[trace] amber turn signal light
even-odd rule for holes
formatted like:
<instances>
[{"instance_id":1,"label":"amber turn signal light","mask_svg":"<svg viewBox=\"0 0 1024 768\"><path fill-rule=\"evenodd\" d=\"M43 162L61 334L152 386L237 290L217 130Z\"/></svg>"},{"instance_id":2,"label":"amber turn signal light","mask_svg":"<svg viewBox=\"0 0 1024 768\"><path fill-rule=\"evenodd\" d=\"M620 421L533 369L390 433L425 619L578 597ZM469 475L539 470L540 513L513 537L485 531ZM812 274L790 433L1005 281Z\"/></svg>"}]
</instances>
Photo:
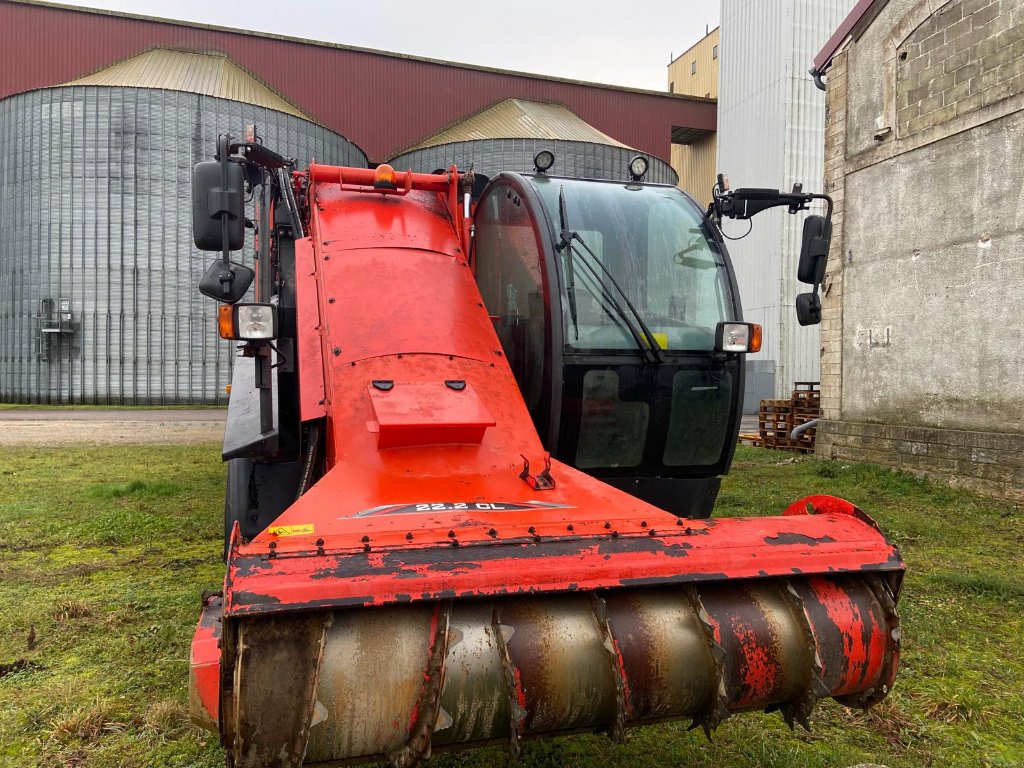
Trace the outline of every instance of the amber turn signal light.
<instances>
[{"instance_id":1,"label":"amber turn signal light","mask_svg":"<svg viewBox=\"0 0 1024 768\"><path fill-rule=\"evenodd\" d=\"M220 337L226 339L231 339L235 338L234 329L234 318L233 305L227 304L221 304L218 308L218 328Z\"/></svg>"},{"instance_id":2,"label":"amber turn signal light","mask_svg":"<svg viewBox=\"0 0 1024 768\"><path fill-rule=\"evenodd\" d=\"M748 351L754 353L761 351L763 330L761 324L751 324L751 336Z\"/></svg>"}]
</instances>

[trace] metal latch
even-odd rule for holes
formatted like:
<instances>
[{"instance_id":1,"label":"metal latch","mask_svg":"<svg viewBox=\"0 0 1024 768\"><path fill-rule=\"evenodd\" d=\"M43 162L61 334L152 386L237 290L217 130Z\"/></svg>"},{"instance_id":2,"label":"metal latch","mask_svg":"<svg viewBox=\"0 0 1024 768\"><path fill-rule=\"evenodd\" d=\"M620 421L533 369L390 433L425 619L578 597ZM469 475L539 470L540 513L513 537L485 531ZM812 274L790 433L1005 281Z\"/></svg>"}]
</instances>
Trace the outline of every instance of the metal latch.
<instances>
[{"instance_id":1,"label":"metal latch","mask_svg":"<svg viewBox=\"0 0 1024 768\"><path fill-rule=\"evenodd\" d=\"M533 477L530 473L530 463L526 456L521 453L524 463L523 468L518 477L523 480L534 490L549 490L554 489L556 485L555 481L550 472L551 466L550 454L545 454L545 465L544 470Z\"/></svg>"}]
</instances>

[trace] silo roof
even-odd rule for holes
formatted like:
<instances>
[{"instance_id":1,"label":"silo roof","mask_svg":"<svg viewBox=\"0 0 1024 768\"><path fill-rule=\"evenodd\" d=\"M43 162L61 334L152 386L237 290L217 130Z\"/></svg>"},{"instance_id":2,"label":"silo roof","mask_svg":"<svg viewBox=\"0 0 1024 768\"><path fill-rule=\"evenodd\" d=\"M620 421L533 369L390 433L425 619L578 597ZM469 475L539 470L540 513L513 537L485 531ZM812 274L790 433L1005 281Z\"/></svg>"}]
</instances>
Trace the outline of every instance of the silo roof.
<instances>
[{"instance_id":1,"label":"silo roof","mask_svg":"<svg viewBox=\"0 0 1024 768\"><path fill-rule=\"evenodd\" d=\"M311 118L222 53L200 53L162 48L154 48L88 75L64 84L68 86L103 86L149 88L197 93L267 108L312 121Z\"/></svg>"},{"instance_id":2,"label":"silo roof","mask_svg":"<svg viewBox=\"0 0 1024 768\"><path fill-rule=\"evenodd\" d=\"M561 104L531 101L513 98L502 101L455 123L403 150L400 154L450 143L476 140L499 139L545 139L587 142L629 148L586 122Z\"/></svg>"}]
</instances>

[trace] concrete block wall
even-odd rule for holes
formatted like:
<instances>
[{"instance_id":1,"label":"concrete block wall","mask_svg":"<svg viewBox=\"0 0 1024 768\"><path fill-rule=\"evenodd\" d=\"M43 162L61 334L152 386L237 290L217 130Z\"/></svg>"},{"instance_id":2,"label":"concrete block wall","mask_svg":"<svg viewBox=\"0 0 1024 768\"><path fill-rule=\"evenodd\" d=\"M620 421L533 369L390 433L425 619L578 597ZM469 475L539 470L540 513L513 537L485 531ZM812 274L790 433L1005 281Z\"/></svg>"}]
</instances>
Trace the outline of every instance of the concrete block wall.
<instances>
[{"instance_id":1,"label":"concrete block wall","mask_svg":"<svg viewBox=\"0 0 1024 768\"><path fill-rule=\"evenodd\" d=\"M827 443L826 456L840 460L863 461L897 467L956 486L969 488L985 494L1024 502L1024 435L1002 433L836 421L823 422L817 431L818 446Z\"/></svg>"},{"instance_id":2,"label":"concrete block wall","mask_svg":"<svg viewBox=\"0 0 1024 768\"><path fill-rule=\"evenodd\" d=\"M822 288L822 321L820 327L820 382L822 417L826 419L839 419L841 414L843 317L842 312L843 258L845 195L845 180L847 100L847 55L844 51L836 56L829 71L826 98L824 167L824 188L834 201L832 224L833 230L826 276Z\"/></svg>"},{"instance_id":3,"label":"concrete block wall","mask_svg":"<svg viewBox=\"0 0 1024 768\"><path fill-rule=\"evenodd\" d=\"M964 0L947 4L916 28L898 49L896 71L896 127L898 136L905 137L1024 91L1024 0Z\"/></svg>"},{"instance_id":4,"label":"concrete block wall","mask_svg":"<svg viewBox=\"0 0 1024 768\"><path fill-rule=\"evenodd\" d=\"M857 30L833 60L826 77L825 185L836 201L832 247L824 286L820 352L823 421L816 434L819 456L891 465L996 496L1024 502L1024 325L1019 317L1024 295L1024 195L1024 168L1021 164L1024 125L1024 0L891 0L864 29Z\"/></svg>"}]
</instances>

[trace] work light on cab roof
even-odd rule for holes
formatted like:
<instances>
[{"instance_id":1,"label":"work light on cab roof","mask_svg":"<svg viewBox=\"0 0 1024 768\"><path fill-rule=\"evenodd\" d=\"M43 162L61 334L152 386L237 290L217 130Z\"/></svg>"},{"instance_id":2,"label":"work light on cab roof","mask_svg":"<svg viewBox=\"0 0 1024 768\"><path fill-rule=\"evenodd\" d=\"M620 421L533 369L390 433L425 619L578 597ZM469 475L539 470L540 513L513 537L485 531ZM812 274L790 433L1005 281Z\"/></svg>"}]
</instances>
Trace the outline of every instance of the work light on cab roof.
<instances>
[{"instance_id":1,"label":"work light on cab roof","mask_svg":"<svg viewBox=\"0 0 1024 768\"><path fill-rule=\"evenodd\" d=\"M629 171L631 179L636 182L642 181L647 173L649 165L647 158L640 156L636 156L629 162Z\"/></svg>"},{"instance_id":2,"label":"work light on cab roof","mask_svg":"<svg viewBox=\"0 0 1024 768\"><path fill-rule=\"evenodd\" d=\"M555 159L554 153L549 150L541 150L534 156L534 167L536 172L541 174L545 173L554 165Z\"/></svg>"}]
</instances>

